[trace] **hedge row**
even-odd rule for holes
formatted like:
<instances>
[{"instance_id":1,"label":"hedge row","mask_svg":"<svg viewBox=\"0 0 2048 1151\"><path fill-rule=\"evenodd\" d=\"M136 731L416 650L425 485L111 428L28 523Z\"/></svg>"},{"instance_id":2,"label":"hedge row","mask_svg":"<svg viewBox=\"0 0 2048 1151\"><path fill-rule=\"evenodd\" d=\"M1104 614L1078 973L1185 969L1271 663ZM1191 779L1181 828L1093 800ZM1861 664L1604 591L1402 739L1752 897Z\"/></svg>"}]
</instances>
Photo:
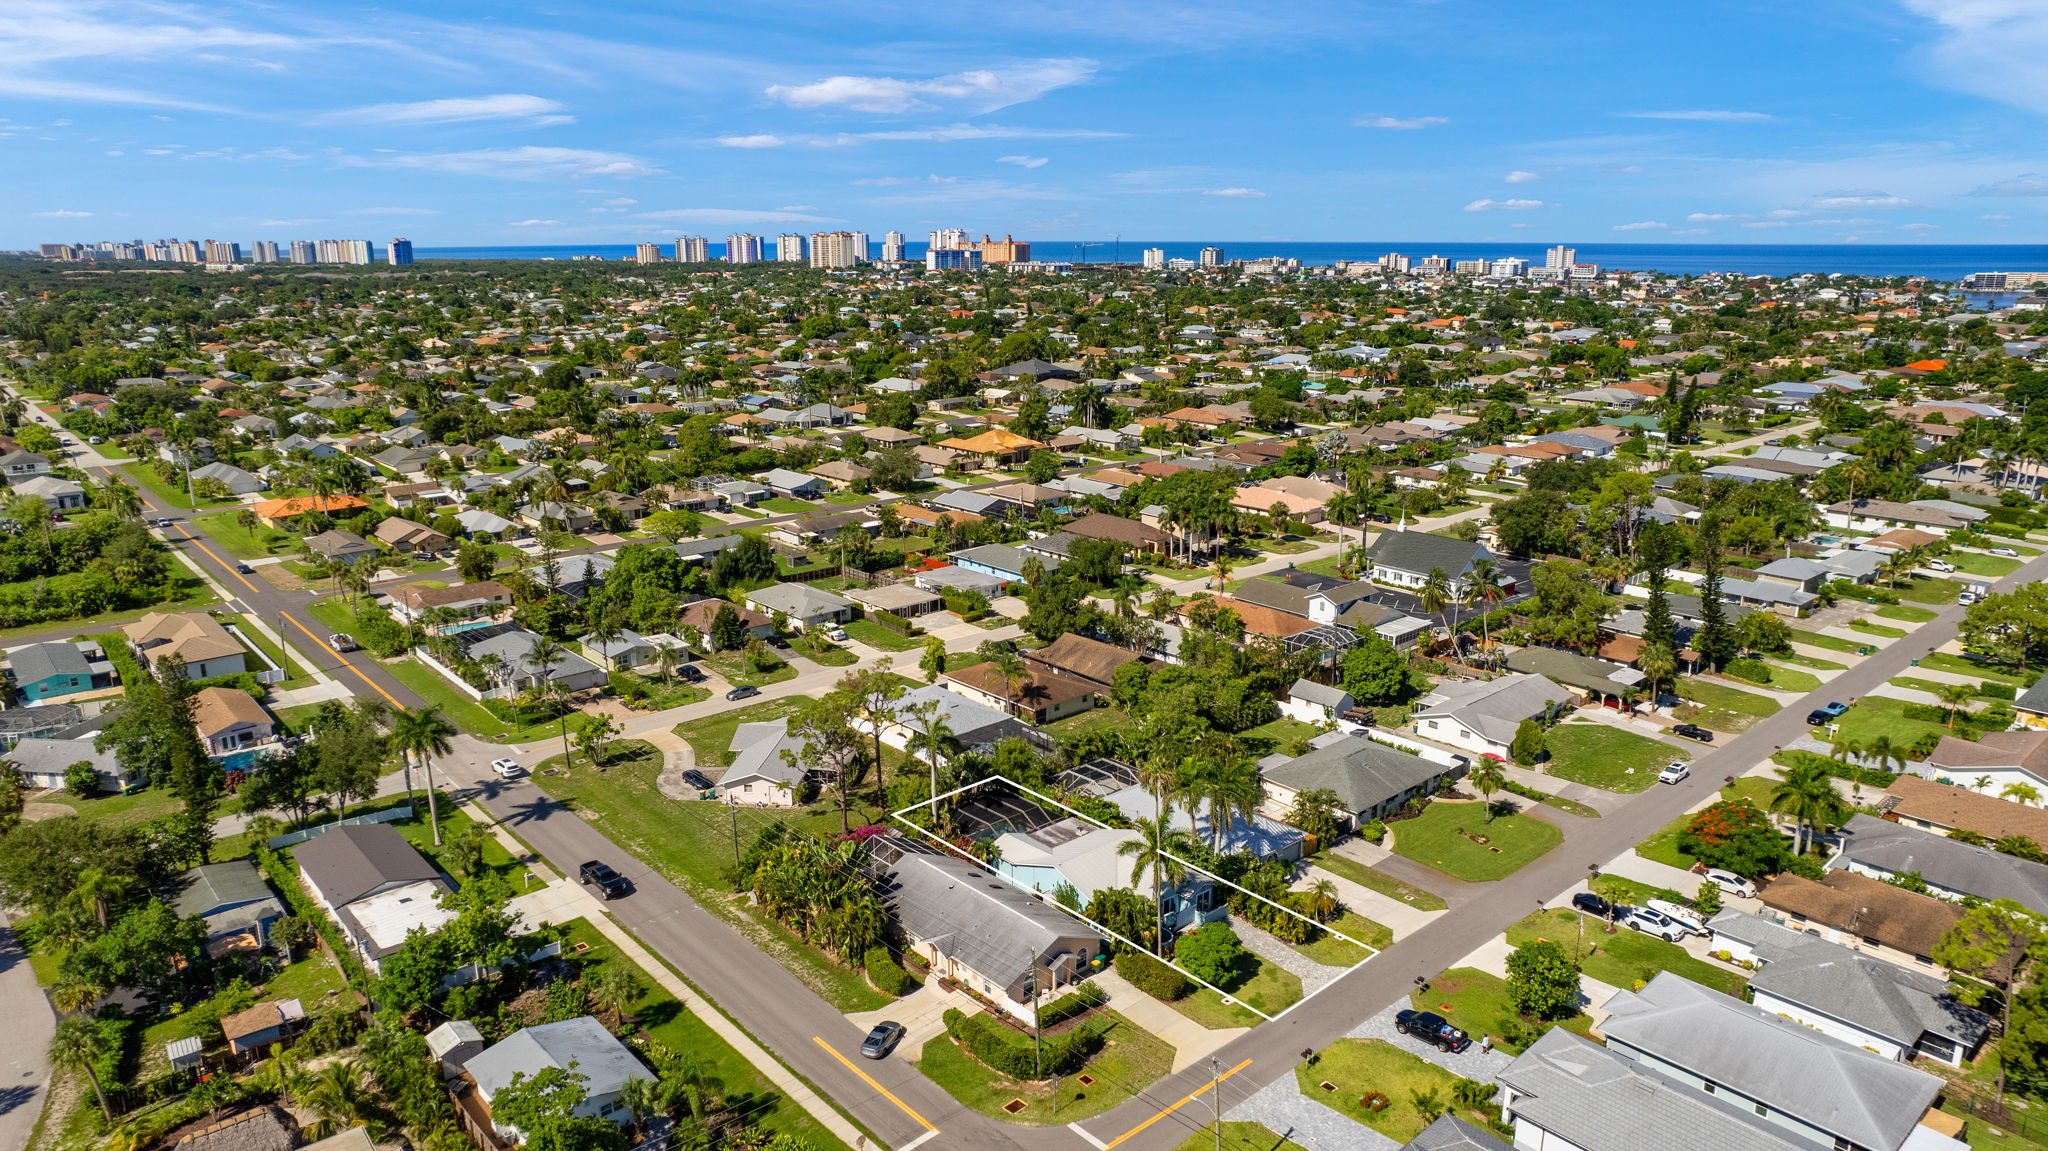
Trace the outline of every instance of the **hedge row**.
<instances>
[{"instance_id":1,"label":"hedge row","mask_svg":"<svg viewBox=\"0 0 2048 1151\"><path fill-rule=\"evenodd\" d=\"M864 956L863 965L870 982L880 991L891 996L901 996L908 993L915 985L908 974L887 948L877 946L869 949Z\"/></svg>"},{"instance_id":2,"label":"hedge row","mask_svg":"<svg viewBox=\"0 0 2048 1151\"><path fill-rule=\"evenodd\" d=\"M960 1043L979 1061L993 1070L1015 1079L1029 1081L1077 1073L1103 1047L1103 1038L1099 1030L1086 1024L1061 1035L1042 1037L1037 1054L1031 1045L1018 1043L1006 1028L982 1014L969 1016L956 1009L948 1009L943 1016L947 1034Z\"/></svg>"},{"instance_id":3,"label":"hedge row","mask_svg":"<svg viewBox=\"0 0 2048 1151\"><path fill-rule=\"evenodd\" d=\"M1835 777L1879 788L1888 787L1897 780L1897 774L1874 768L1861 767L1842 760L1804 750L1792 749L1779 752L1774 758L1783 765L1790 767L1810 763L1818 764Z\"/></svg>"},{"instance_id":4,"label":"hedge row","mask_svg":"<svg viewBox=\"0 0 2048 1151\"><path fill-rule=\"evenodd\" d=\"M1728 662L1723 669L1723 674L1733 678L1756 684L1769 684L1772 680L1772 668L1758 660L1746 658L1738 658Z\"/></svg>"},{"instance_id":5,"label":"hedge row","mask_svg":"<svg viewBox=\"0 0 2048 1151\"><path fill-rule=\"evenodd\" d=\"M1177 1001L1193 991L1193 983L1178 971L1139 949L1126 947L1119 950L1115 958L1115 969L1119 975L1143 992L1163 1001Z\"/></svg>"},{"instance_id":6,"label":"hedge row","mask_svg":"<svg viewBox=\"0 0 2048 1151\"><path fill-rule=\"evenodd\" d=\"M2014 685L2007 683L1986 681L1979 685L1979 694L1991 699L2006 701L2012 701L2017 698L2018 690Z\"/></svg>"}]
</instances>

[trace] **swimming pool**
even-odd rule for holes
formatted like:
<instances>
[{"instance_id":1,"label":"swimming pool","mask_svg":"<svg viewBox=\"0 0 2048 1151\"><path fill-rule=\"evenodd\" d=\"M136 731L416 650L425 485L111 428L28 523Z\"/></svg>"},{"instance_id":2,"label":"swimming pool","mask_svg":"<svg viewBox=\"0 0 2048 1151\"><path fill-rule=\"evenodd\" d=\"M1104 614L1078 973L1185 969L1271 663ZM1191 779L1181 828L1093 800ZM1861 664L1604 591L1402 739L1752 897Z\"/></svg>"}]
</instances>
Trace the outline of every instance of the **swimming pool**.
<instances>
[{"instance_id":1,"label":"swimming pool","mask_svg":"<svg viewBox=\"0 0 2048 1151\"><path fill-rule=\"evenodd\" d=\"M246 771L256 766L262 758L261 749L243 749L218 758L218 761L224 771L242 770Z\"/></svg>"},{"instance_id":2,"label":"swimming pool","mask_svg":"<svg viewBox=\"0 0 2048 1151\"><path fill-rule=\"evenodd\" d=\"M455 634L492 626L498 621L488 619L478 619L447 626L442 629L443 634Z\"/></svg>"}]
</instances>

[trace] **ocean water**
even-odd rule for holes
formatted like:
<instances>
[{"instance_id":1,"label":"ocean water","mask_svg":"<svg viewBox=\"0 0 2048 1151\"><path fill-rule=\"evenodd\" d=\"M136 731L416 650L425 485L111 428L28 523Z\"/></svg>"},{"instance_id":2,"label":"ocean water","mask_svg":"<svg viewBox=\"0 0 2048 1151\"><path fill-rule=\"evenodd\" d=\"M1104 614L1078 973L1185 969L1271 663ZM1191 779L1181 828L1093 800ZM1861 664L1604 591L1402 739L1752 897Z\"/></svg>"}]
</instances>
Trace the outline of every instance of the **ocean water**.
<instances>
[{"instance_id":1,"label":"ocean water","mask_svg":"<svg viewBox=\"0 0 2048 1151\"><path fill-rule=\"evenodd\" d=\"M1760 244L1746 245L1591 243L1576 245L1579 261L1609 268L1684 274L1719 272L1780 277L1809 273L1872 276L1917 276L1950 282L1976 271L2048 270L2048 245L1822 245ZM1034 258L1053 261L1140 263L1145 248L1163 248L1168 258L1194 259L1210 243L1224 249L1226 259L1293 258L1305 265L1327 265L1340 260L1373 260L1388 252L1399 252L1417 260L1433 254L1455 259L1520 257L1540 266L1546 248L1557 241L1454 243L1383 241L1357 242L1169 241L1034 241ZM576 256L597 256L613 262L632 257L633 244L553 246L422 247L415 250L418 260L566 260ZM909 258L922 261L925 243L907 244ZM723 243L709 245L713 259L723 257Z\"/></svg>"}]
</instances>

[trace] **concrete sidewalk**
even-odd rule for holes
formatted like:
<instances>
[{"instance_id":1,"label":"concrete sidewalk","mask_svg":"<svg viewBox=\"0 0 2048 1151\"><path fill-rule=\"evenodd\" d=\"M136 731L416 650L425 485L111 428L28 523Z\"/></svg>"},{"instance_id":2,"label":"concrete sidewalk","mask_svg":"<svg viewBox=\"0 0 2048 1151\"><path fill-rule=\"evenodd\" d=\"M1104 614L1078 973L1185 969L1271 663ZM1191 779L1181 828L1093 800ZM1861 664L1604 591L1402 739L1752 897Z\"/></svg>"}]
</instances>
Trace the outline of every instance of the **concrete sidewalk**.
<instances>
[{"instance_id":1,"label":"concrete sidewalk","mask_svg":"<svg viewBox=\"0 0 2048 1151\"><path fill-rule=\"evenodd\" d=\"M1318 880L1327 879L1336 886L1342 903L1349 909L1390 929L1396 941L1421 930L1447 912L1443 911L1426 911L1368 888L1326 869L1311 869L1292 886L1296 890L1305 890Z\"/></svg>"},{"instance_id":2,"label":"concrete sidewalk","mask_svg":"<svg viewBox=\"0 0 2048 1151\"><path fill-rule=\"evenodd\" d=\"M1108 1007L1124 1015L1139 1027L1173 1046L1175 1054L1171 1072L1177 1073L1205 1059L1224 1045L1248 1032L1249 1028L1228 1028L1211 1030L1132 985L1110 968L1091 976L1091 980L1108 995Z\"/></svg>"}]
</instances>

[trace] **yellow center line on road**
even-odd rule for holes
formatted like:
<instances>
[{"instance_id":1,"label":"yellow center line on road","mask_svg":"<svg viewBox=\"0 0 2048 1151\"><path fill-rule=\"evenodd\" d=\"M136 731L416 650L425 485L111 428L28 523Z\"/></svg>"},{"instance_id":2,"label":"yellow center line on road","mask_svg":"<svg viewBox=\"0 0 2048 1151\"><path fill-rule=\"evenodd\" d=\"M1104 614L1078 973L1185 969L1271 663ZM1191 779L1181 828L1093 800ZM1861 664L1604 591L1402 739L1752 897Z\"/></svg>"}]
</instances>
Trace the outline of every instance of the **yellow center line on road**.
<instances>
[{"instance_id":1,"label":"yellow center line on road","mask_svg":"<svg viewBox=\"0 0 2048 1151\"><path fill-rule=\"evenodd\" d=\"M209 548L183 524L179 524L184 540L194 543L202 551L225 569L227 573L244 584L251 593L257 593L261 590L245 576L235 569L233 565L224 560Z\"/></svg>"},{"instance_id":2,"label":"yellow center line on road","mask_svg":"<svg viewBox=\"0 0 2048 1151\"><path fill-rule=\"evenodd\" d=\"M929 1133L937 1133L939 1129L932 1124L834 1048L821 1037L814 1036L814 1041L852 1072L919 1124Z\"/></svg>"},{"instance_id":3,"label":"yellow center line on road","mask_svg":"<svg viewBox=\"0 0 2048 1151\"><path fill-rule=\"evenodd\" d=\"M1181 1107L1199 1098L1203 1093L1239 1072L1254 1060L1248 1058L1170 1106L1160 1111L1114 1140L1104 1145L1104 1151L1110 1151L1176 1111Z\"/></svg>"},{"instance_id":4,"label":"yellow center line on road","mask_svg":"<svg viewBox=\"0 0 2048 1151\"><path fill-rule=\"evenodd\" d=\"M402 712L409 709L379 685L372 680L343 655L325 642L297 619L287 613L280 613L283 618L292 624L323 650L327 650L360 679Z\"/></svg>"}]
</instances>

